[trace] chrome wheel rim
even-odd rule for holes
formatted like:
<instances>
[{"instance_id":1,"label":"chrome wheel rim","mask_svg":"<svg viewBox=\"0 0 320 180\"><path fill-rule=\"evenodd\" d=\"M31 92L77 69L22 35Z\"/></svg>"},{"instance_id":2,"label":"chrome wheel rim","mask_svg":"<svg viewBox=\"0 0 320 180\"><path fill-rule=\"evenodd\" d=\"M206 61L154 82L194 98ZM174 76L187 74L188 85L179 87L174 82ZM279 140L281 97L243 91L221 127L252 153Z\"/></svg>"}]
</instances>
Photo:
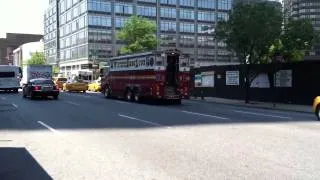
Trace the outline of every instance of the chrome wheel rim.
<instances>
[{"instance_id":1,"label":"chrome wheel rim","mask_svg":"<svg viewBox=\"0 0 320 180\"><path fill-rule=\"evenodd\" d=\"M135 95L135 101L139 101L139 96L137 95Z\"/></svg>"},{"instance_id":2,"label":"chrome wheel rim","mask_svg":"<svg viewBox=\"0 0 320 180\"><path fill-rule=\"evenodd\" d=\"M128 92L127 95L127 100L130 101L131 100L131 96L132 96L130 92Z\"/></svg>"},{"instance_id":3,"label":"chrome wheel rim","mask_svg":"<svg viewBox=\"0 0 320 180\"><path fill-rule=\"evenodd\" d=\"M104 96L105 94L105 97L108 97L109 95L109 89L107 87L105 90Z\"/></svg>"}]
</instances>

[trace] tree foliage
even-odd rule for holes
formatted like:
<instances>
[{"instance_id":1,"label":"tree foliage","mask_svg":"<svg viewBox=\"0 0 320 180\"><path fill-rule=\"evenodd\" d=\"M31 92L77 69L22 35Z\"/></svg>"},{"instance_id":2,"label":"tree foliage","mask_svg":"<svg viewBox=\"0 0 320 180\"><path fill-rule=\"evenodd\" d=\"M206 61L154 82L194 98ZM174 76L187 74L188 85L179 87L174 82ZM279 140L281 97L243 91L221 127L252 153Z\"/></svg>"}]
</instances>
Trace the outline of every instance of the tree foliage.
<instances>
[{"instance_id":1,"label":"tree foliage","mask_svg":"<svg viewBox=\"0 0 320 180\"><path fill-rule=\"evenodd\" d=\"M274 44L271 49L270 53L271 57L277 56L282 56L284 61L287 62L295 61L299 61L303 60L306 52L310 51L314 42L318 41L318 34L314 29L310 20L306 19L301 19L297 20L289 19L288 23L284 26L283 32L279 39L277 40L277 44ZM280 42L281 46L278 46Z\"/></svg>"},{"instance_id":2,"label":"tree foliage","mask_svg":"<svg viewBox=\"0 0 320 180\"><path fill-rule=\"evenodd\" d=\"M156 24L144 18L136 16L133 16L129 18L129 19L125 24L123 29L122 30L118 32L118 38L123 41L126 45L121 49L121 53L123 54L140 52L150 50L156 49L157 45L157 39L155 34L156 30Z\"/></svg>"},{"instance_id":3,"label":"tree foliage","mask_svg":"<svg viewBox=\"0 0 320 180\"><path fill-rule=\"evenodd\" d=\"M60 72L60 68L57 66L52 66L52 71L55 75L56 74Z\"/></svg>"},{"instance_id":4,"label":"tree foliage","mask_svg":"<svg viewBox=\"0 0 320 180\"><path fill-rule=\"evenodd\" d=\"M225 41L228 49L234 51L238 57L241 64L246 64L245 69L243 70L245 77L246 102L249 102L250 97L249 92L250 86L257 74L257 73L251 71L250 65L253 64L264 63L270 52L270 48L276 39L280 38L282 22L282 14L280 10L268 3L251 3L249 4L237 3L231 12L228 21L219 22L216 28L216 38L219 40Z\"/></svg>"},{"instance_id":5,"label":"tree foliage","mask_svg":"<svg viewBox=\"0 0 320 180\"><path fill-rule=\"evenodd\" d=\"M44 53L40 52L36 52L32 54L31 59L29 59L26 63L26 65L42 65L46 64L46 61Z\"/></svg>"},{"instance_id":6,"label":"tree foliage","mask_svg":"<svg viewBox=\"0 0 320 180\"><path fill-rule=\"evenodd\" d=\"M222 40L226 42L228 48L236 53L239 59L242 64L254 64L258 63L262 61L263 57L269 53L269 47L273 44L275 39L279 38L281 33L282 19L282 15L280 10L271 5L267 3L253 3L247 4L237 3L231 13L228 21L223 21L218 23L216 30L216 37L220 40Z\"/></svg>"}]
</instances>

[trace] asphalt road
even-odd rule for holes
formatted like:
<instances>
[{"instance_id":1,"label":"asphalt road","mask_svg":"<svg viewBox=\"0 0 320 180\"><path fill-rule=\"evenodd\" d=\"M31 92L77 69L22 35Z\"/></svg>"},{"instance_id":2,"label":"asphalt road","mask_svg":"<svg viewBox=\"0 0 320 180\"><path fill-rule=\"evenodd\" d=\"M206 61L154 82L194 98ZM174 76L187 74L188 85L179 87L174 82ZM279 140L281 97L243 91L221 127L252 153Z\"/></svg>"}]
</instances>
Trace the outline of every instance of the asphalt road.
<instances>
[{"instance_id":1,"label":"asphalt road","mask_svg":"<svg viewBox=\"0 0 320 180\"><path fill-rule=\"evenodd\" d=\"M21 94L10 94L0 93L0 179L77 179L125 179L167 180L176 179L305 179L320 179L320 124L312 114L283 111L276 111L209 103L198 101L184 101L181 106L173 105L161 105L128 103L123 101L105 99L99 94L62 93L59 100L35 100L23 99Z\"/></svg>"}]
</instances>

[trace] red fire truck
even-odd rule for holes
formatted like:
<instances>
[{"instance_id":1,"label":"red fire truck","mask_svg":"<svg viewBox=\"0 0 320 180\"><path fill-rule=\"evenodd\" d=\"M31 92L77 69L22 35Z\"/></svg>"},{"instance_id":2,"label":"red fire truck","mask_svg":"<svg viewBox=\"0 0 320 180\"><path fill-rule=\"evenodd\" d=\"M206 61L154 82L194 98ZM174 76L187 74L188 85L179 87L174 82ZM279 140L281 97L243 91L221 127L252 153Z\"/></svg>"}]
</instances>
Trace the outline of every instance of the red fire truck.
<instances>
[{"instance_id":1,"label":"red fire truck","mask_svg":"<svg viewBox=\"0 0 320 180\"><path fill-rule=\"evenodd\" d=\"M129 101L139 101L146 98L155 99L160 99L169 100L176 104L181 104L181 98L189 98L190 77L189 56L181 54L180 50L174 49L173 50L157 51L121 56L112 58L109 61L110 66L109 70L102 79L102 92L106 98L113 97L123 98Z\"/></svg>"}]
</instances>

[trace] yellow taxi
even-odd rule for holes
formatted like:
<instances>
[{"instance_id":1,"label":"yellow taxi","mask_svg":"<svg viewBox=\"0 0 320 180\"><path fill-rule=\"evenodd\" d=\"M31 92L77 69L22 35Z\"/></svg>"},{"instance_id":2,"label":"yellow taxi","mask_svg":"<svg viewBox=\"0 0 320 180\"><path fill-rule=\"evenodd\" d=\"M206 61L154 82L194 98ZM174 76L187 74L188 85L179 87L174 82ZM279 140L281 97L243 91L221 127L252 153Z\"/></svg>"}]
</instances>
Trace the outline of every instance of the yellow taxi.
<instances>
[{"instance_id":1,"label":"yellow taxi","mask_svg":"<svg viewBox=\"0 0 320 180\"><path fill-rule=\"evenodd\" d=\"M63 91L69 91L84 92L84 93L88 90L88 86L87 83L83 82L80 80L74 80L72 81L67 81L67 82L63 84Z\"/></svg>"},{"instance_id":2,"label":"yellow taxi","mask_svg":"<svg viewBox=\"0 0 320 180\"><path fill-rule=\"evenodd\" d=\"M318 96L314 99L313 106L313 111L317 117L319 121L320 119L320 96Z\"/></svg>"},{"instance_id":3,"label":"yellow taxi","mask_svg":"<svg viewBox=\"0 0 320 180\"><path fill-rule=\"evenodd\" d=\"M63 89L63 84L67 82L67 78L61 77L54 77L53 80L56 86L60 88L58 89Z\"/></svg>"},{"instance_id":4,"label":"yellow taxi","mask_svg":"<svg viewBox=\"0 0 320 180\"><path fill-rule=\"evenodd\" d=\"M89 91L98 92L102 91L101 90L101 80L95 80L94 82L90 83L89 82L88 89Z\"/></svg>"}]
</instances>

